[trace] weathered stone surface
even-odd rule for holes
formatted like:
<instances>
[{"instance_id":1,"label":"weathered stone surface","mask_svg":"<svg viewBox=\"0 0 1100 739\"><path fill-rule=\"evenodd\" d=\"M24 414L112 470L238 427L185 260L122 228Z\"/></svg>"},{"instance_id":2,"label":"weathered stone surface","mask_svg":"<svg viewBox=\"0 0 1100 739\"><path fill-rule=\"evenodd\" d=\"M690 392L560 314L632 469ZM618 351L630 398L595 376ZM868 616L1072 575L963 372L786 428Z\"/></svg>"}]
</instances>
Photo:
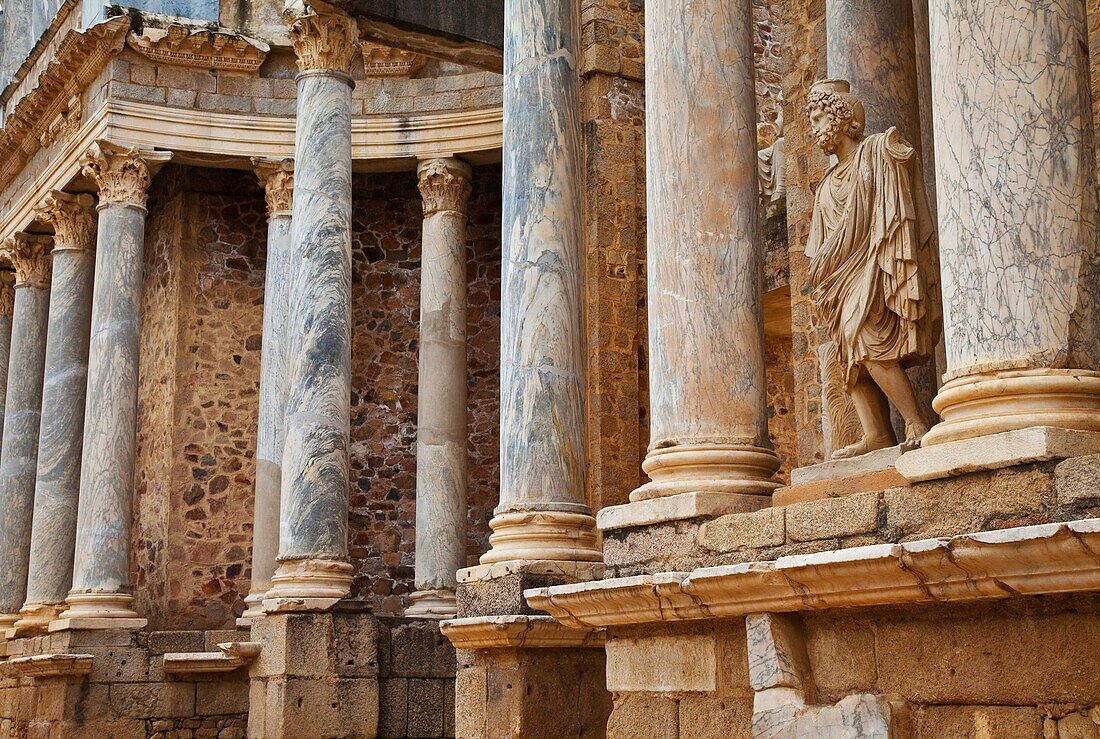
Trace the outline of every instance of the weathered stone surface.
<instances>
[{"instance_id":1,"label":"weathered stone surface","mask_svg":"<svg viewBox=\"0 0 1100 739\"><path fill-rule=\"evenodd\" d=\"M613 636L604 644L607 657L607 689L613 692L673 692L690 691L709 692L717 689L717 643L713 633L690 633L665 636L656 635L639 638Z\"/></svg>"},{"instance_id":2,"label":"weathered stone surface","mask_svg":"<svg viewBox=\"0 0 1100 739\"><path fill-rule=\"evenodd\" d=\"M664 739L677 736L679 720L679 707L676 700L669 697L624 693L616 699L615 704L607 723L607 739Z\"/></svg>"},{"instance_id":3,"label":"weathered stone surface","mask_svg":"<svg viewBox=\"0 0 1100 739\"><path fill-rule=\"evenodd\" d=\"M692 694L680 697L678 717L678 739L712 739L717 736L726 739L748 739L752 736L751 731L753 706L751 699Z\"/></svg>"},{"instance_id":4,"label":"weathered stone surface","mask_svg":"<svg viewBox=\"0 0 1100 739\"><path fill-rule=\"evenodd\" d=\"M448 639L440 633L438 624L434 622L415 621L394 627L390 633L391 657L390 675L414 678L429 678L448 679L454 676L456 667L455 652Z\"/></svg>"},{"instance_id":5,"label":"weathered stone surface","mask_svg":"<svg viewBox=\"0 0 1100 739\"><path fill-rule=\"evenodd\" d=\"M720 552L775 546L779 546L785 543L786 534L785 513L784 508L770 507L755 512L735 514L720 517L702 524L698 536L699 544L704 548Z\"/></svg>"},{"instance_id":6,"label":"weathered stone surface","mask_svg":"<svg viewBox=\"0 0 1100 739\"><path fill-rule=\"evenodd\" d=\"M232 681L202 682L196 683L196 693L195 702L197 715L206 716L232 714L247 714L249 710L249 683L245 681Z\"/></svg>"},{"instance_id":7,"label":"weathered stone surface","mask_svg":"<svg viewBox=\"0 0 1100 739\"><path fill-rule=\"evenodd\" d=\"M806 646L813 673L813 682L820 702L827 703L838 701L846 695L874 690L877 679L877 668L875 654L875 634L872 624L855 619L834 618L830 615L804 614L802 618L806 634Z\"/></svg>"},{"instance_id":8,"label":"weathered stone surface","mask_svg":"<svg viewBox=\"0 0 1100 739\"><path fill-rule=\"evenodd\" d=\"M914 723L917 736L921 739L954 739L958 737L1011 737L1015 739L1044 739L1043 717L1035 707L985 706L922 706L914 710Z\"/></svg>"},{"instance_id":9,"label":"weathered stone surface","mask_svg":"<svg viewBox=\"0 0 1100 739\"><path fill-rule=\"evenodd\" d=\"M528 589L563 584L572 581L566 578L525 573L518 573L478 581L459 584L456 593L458 604L458 616L469 617L499 615L531 615L539 613L531 608L523 597L523 592Z\"/></svg>"},{"instance_id":10,"label":"weathered stone surface","mask_svg":"<svg viewBox=\"0 0 1100 739\"><path fill-rule=\"evenodd\" d=\"M317 677L331 675L334 670L334 663L331 615L285 614L271 614L256 621L252 627L252 640L263 643L263 649L252 667L252 674L260 676Z\"/></svg>"},{"instance_id":11,"label":"weathered stone surface","mask_svg":"<svg viewBox=\"0 0 1100 739\"><path fill-rule=\"evenodd\" d=\"M855 737L870 739L887 739L908 734L910 720L908 708L903 701L895 697L861 694L849 696L832 706L784 707L753 715L752 734L755 739L798 739L802 737L817 737L821 739L848 739Z\"/></svg>"},{"instance_id":12,"label":"weathered stone surface","mask_svg":"<svg viewBox=\"0 0 1100 739\"><path fill-rule=\"evenodd\" d=\"M408 718L407 731L409 736L428 737L444 737L444 692L446 688L446 681L437 679L414 679L408 679Z\"/></svg>"},{"instance_id":13,"label":"weathered stone surface","mask_svg":"<svg viewBox=\"0 0 1100 739\"><path fill-rule=\"evenodd\" d=\"M383 626L381 622L370 614L344 614L338 613L333 615L334 649L334 656L337 674L342 677L370 677L379 675L380 655Z\"/></svg>"},{"instance_id":14,"label":"weathered stone surface","mask_svg":"<svg viewBox=\"0 0 1100 739\"><path fill-rule=\"evenodd\" d=\"M810 667L806 652L805 637L798 614L776 614L764 613L748 615L745 621L747 640L749 685L758 692L772 688L790 688L797 691L806 689L810 681Z\"/></svg>"},{"instance_id":15,"label":"weathered stone surface","mask_svg":"<svg viewBox=\"0 0 1100 739\"><path fill-rule=\"evenodd\" d=\"M409 688L407 678L387 678L379 681L380 700L379 707L379 736L384 739L400 739L407 736Z\"/></svg>"},{"instance_id":16,"label":"weathered stone surface","mask_svg":"<svg viewBox=\"0 0 1100 739\"><path fill-rule=\"evenodd\" d=\"M836 538L874 532L878 525L880 495L875 492L836 498L830 498L786 506L786 528L788 539L797 542Z\"/></svg>"},{"instance_id":17,"label":"weathered stone surface","mask_svg":"<svg viewBox=\"0 0 1100 739\"><path fill-rule=\"evenodd\" d=\"M200 631L155 631L148 634L148 647L150 654L159 655L171 652L195 652L204 651L204 633Z\"/></svg>"},{"instance_id":18,"label":"weathered stone surface","mask_svg":"<svg viewBox=\"0 0 1100 739\"><path fill-rule=\"evenodd\" d=\"M110 705L112 710L123 716L142 719L193 716L196 708L196 692L194 683L185 682L131 683L111 684L110 689Z\"/></svg>"},{"instance_id":19,"label":"weathered stone surface","mask_svg":"<svg viewBox=\"0 0 1100 739\"><path fill-rule=\"evenodd\" d=\"M1088 504L1100 502L1100 454L1067 459L1055 466L1054 489L1057 502L1065 504L1080 503Z\"/></svg>"}]
</instances>

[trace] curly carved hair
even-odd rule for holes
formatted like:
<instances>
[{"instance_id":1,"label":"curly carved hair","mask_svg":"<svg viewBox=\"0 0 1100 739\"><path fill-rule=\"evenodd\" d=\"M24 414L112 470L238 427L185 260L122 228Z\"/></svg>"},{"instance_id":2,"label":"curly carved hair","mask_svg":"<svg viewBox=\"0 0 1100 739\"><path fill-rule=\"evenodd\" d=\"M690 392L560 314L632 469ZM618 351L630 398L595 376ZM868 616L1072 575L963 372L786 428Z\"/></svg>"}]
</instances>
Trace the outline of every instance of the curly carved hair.
<instances>
[{"instance_id":1,"label":"curly carved hair","mask_svg":"<svg viewBox=\"0 0 1100 739\"><path fill-rule=\"evenodd\" d=\"M809 93L806 106L807 113L819 108L827 114L842 132L854 139L860 139L864 131L865 123L857 117L853 108L845 97L830 90L814 90Z\"/></svg>"}]
</instances>

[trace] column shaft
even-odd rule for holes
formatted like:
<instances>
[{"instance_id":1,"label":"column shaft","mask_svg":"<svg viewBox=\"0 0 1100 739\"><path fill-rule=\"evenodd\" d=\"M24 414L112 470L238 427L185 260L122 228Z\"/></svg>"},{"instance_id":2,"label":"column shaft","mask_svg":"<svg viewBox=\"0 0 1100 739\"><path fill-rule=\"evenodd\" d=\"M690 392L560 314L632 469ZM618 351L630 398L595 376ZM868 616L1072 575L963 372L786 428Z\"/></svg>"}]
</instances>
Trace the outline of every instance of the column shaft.
<instances>
[{"instance_id":1,"label":"column shaft","mask_svg":"<svg viewBox=\"0 0 1100 739\"><path fill-rule=\"evenodd\" d=\"M130 566L140 323L146 190L154 167L170 158L170 154L139 151L100 140L82 158L84 173L101 187L88 361L88 376L73 581L61 619L79 619L82 625L128 625L138 615L131 609Z\"/></svg>"},{"instance_id":2,"label":"column shaft","mask_svg":"<svg viewBox=\"0 0 1100 739\"><path fill-rule=\"evenodd\" d=\"M5 241L4 248L15 267L16 277L6 404L0 458L0 628L13 625L25 594L33 507L48 316L50 275L49 238L17 234Z\"/></svg>"},{"instance_id":3,"label":"column shaft","mask_svg":"<svg viewBox=\"0 0 1100 739\"><path fill-rule=\"evenodd\" d=\"M648 274L650 365L651 442L643 468L653 480L631 494L632 502L680 494L737 506L737 493L767 493L779 485L771 478L779 465L767 434L762 314L761 251L758 241L755 89L752 44L752 2L708 0L686 6L672 0L657 0L647 6L646 69Z\"/></svg>"},{"instance_id":4,"label":"column shaft","mask_svg":"<svg viewBox=\"0 0 1100 739\"><path fill-rule=\"evenodd\" d=\"M599 561L593 519L585 502L586 435L583 402L584 364L582 320L581 162L577 59L578 8L575 0L512 0L505 4L505 51L502 243L500 502L492 522L491 550L481 557L482 563L519 560Z\"/></svg>"},{"instance_id":5,"label":"column shaft","mask_svg":"<svg viewBox=\"0 0 1100 739\"><path fill-rule=\"evenodd\" d=\"M49 311L49 330L46 344L45 369L27 593L17 630L44 630L59 614L72 582L85 408L96 225L93 196L53 192L38 211L38 219L54 225L53 275Z\"/></svg>"},{"instance_id":6,"label":"column shaft","mask_svg":"<svg viewBox=\"0 0 1100 739\"><path fill-rule=\"evenodd\" d=\"M14 310L14 273L7 270L0 270L0 431L1 433L5 414L6 394L10 356L10 347L12 328L12 321Z\"/></svg>"},{"instance_id":7,"label":"column shaft","mask_svg":"<svg viewBox=\"0 0 1100 739\"><path fill-rule=\"evenodd\" d=\"M456 572L466 565L467 419L466 305L466 200L470 191L470 167L454 158L423 161L418 169L419 183L424 202L420 298L419 372L418 392L415 593L405 614L444 618L456 615Z\"/></svg>"},{"instance_id":8,"label":"column shaft","mask_svg":"<svg viewBox=\"0 0 1100 739\"><path fill-rule=\"evenodd\" d=\"M269 588L276 569L276 557L278 553L282 461L287 383L286 379L287 327L289 316L289 282L293 266L291 259L291 209L293 186L292 160L253 160L254 167L265 188L269 215L268 224L260 387L257 441L252 560L252 579L244 619L262 616L261 603Z\"/></svg>"},{"instance_id":9,"label":"column shaft","mask_svg":"<svg viewBox=\"0 0 1100 739\"><path fill-rule=\"evenodd\" d=\"M287 377L288 383L282 475L278 568L264 603L264 610L279 610L281 599L295 608L328 608L350 590L353 568L347 561L350 407L351 242L351 114L352 92L351 64L357 57L357 29L347 15L310 13L297 19L291 30L299 65L295 157L296 164L294 192L288 332Z\"/></svg>"},{"instance_id":10,"label":"column shaft","mask_svg":"<svg viewBox=\"0 0 1100 739\"><path fill-rule=\"evenodd\" d=\"M1093 123L1090 108L1085 0L1038 3L1023 0L931 0L930 7L934 115L947 365L946 381L934 404L943 419L923 440L930 445L1038 426L1100 433L1100 247L1098 243Z\"/></svg>"}]
</instances>

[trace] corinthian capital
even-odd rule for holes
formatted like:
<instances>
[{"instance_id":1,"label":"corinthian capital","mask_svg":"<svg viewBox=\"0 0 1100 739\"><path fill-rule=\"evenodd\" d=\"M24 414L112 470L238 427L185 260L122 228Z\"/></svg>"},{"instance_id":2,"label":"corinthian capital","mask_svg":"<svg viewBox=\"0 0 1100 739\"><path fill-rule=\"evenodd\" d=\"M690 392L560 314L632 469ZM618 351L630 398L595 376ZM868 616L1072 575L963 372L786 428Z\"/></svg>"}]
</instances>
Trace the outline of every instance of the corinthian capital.
<instances>
[{"instance_id":1,"label":"corinthian capital","mask_svg":"<svg viewBox=\"0 0 1100 739\"><path fill-rule=\"evenodd\" d=\"M100 191L100 204L130 205L144 208L147 200L147 191L153 173L173 156L170 152L159 152L151 150L140 150L134 147L121 145L105 140L98 140L79 158L83 174L96 182Z\"/></svg>"},{"instance_id":2,"label":"corinthian capital","mask_svg":"<svg viewBox=\"0 0 1100 739\"><path fill-rule=\"evenodd\" d=\"M289 33L297 59L299 70L303 72L314 70L331 70L351 76L354 62L361 62L357 25L348 15L338 10L326 9L319 10L307 9L301 14L288 16L291 26Z\"/></svg>"},{"instance_id":3,"label":"corinthian capital","mask_svg":"<svg viewBox=\"0 0 1100 739\"><path fill-rule=\"evenodd\" d=\"M422 161L417 168L419 190L422 195L424 213L425 217L441 211L454 211L465 215L467 199L471 191L471 168L465 163L455 158L440 158Z\"/></svg>"},{"instance_id":4,"label":"corinthian capital","mask_svg":"<svg viewBox=\"0 0 1100 739\"><path fill-rule=\"evenodd\" d=\"M56 190L50 192L36 209L36 220L53 225L55 233L54 238L54 251L94 251L96 241L97 221L94 205L95 201L91 195L85 194L75 195Z\"/></svg>"},{"instance_id":5,"label":"corinthian capital","mask_svg":"<svg viewBox=\"0 0 1100 739\"><path fill-rule=\"evenodd\" d=\"M14 313L14 293L15 273L9 270L0 270L0 316L12 317Z\"/></svg>"},{"instance_id":6,"label":"corinthian capital","mask_svg":"<svg viewBox=\"0 0 1100 739\"><path fill-rule=\"evenodd\" d=\"M16 233L5 240L0 248L0 254L8 259L15 269L15 287L27 286L44 289L49 287L52 261L50 255L53 240L48 236Z\"/></svg>"},{"instance_id":7,"label":"corinthian capital","mask_svg":"<svg viewBox=\"0 0 1100 739\"><path fill-rule=\"evenodd\" d=\"M293 197L294 165L293 159L269 159L254 157L252 161L257 178L264 187L269 217L290 212L292 208Z\"/></svg>"}]
</instances>

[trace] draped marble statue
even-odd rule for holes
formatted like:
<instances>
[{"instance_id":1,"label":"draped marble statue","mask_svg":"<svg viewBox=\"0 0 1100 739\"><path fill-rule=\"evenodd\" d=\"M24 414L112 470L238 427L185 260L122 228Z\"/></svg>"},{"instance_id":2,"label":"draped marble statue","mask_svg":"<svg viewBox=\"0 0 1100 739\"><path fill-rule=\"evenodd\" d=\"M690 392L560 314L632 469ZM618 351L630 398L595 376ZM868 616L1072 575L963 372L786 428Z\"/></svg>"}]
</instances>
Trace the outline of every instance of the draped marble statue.
<instances>
[{"instance_id":1,"label":"draped marble statue","mask_svg":"<svg viewBox=\"0 0 1100 739\"><path fill-rule=\"evenodd\" d=\"M825 80L812 85L806 106L815 138L824 151L837 157L816 192L811 228L806 249L815 315L835 345L839 364L862 427L862 439L833 453L833 458L848 458L897 444L886 399L893 403L905 422L904 448L916 448L929 428L904 368L922 363L934 352L942 324L935 233L918 168L919 155L894 129L864 137L865 116L863 107L844 80Z\"/></svg>"}]
</instances>

